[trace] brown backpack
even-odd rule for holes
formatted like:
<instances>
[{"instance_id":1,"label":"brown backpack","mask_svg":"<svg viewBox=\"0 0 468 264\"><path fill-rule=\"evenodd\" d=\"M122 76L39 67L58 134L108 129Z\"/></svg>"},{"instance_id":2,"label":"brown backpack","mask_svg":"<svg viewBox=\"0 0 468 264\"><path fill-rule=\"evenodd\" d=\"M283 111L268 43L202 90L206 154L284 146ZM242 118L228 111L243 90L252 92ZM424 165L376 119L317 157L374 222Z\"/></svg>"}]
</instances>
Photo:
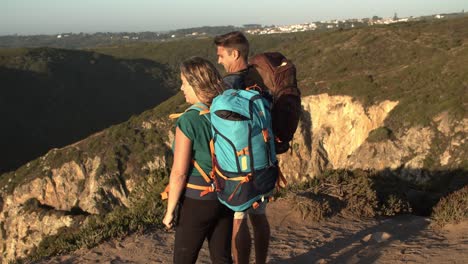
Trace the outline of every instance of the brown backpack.
<instances>
[{"instance_id":1,"label":"brown backpack","mask_svg":"<svg viewBox=\"0 0 468 264\"><path fill-rule=\"evenodd\" d=\"M286 152L290 147L289 143L292 139L297 128L302 110L301 103L301 94L297 86L296 69L294 64L279 52L269 52L255 55L249 59L249 64L254 68L263 82L263 86L267 88L273 98L272 119L273 131L276 138L276 153L279 154ZM258 79L255 76L250 79Z\"/></svg>"}]
</instances>

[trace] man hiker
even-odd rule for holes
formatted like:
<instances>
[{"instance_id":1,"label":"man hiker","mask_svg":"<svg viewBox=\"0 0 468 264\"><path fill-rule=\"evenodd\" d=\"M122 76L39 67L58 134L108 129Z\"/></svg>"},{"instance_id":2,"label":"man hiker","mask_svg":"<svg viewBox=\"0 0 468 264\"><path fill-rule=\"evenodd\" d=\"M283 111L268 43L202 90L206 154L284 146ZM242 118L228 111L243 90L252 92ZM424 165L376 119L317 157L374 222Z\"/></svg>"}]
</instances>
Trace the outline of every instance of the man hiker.
<instances>
[{"instance_id":1,"label":"man hiker","mask_svg":"<svg viewBox=\"0 0 468 264\"><path fill-rule=\"evenodd\" d=\"M265 212L266 203L263 201L257 209L251 208L243 212L234 212L232 244L232 252L235 263L240 264L249 263L251 247L251 238L247 219L249 215L254 234L255 258L257 264L266 263L270 236L270 227ZM245 77L248 71L248 64L249 44L247 38L240 32L236 31L222 35L216 36L214 42L217 48L218 63L222 65L228 74L223 79L228 89L243 89L247 87Z\"/></svg>"}]
</instances>

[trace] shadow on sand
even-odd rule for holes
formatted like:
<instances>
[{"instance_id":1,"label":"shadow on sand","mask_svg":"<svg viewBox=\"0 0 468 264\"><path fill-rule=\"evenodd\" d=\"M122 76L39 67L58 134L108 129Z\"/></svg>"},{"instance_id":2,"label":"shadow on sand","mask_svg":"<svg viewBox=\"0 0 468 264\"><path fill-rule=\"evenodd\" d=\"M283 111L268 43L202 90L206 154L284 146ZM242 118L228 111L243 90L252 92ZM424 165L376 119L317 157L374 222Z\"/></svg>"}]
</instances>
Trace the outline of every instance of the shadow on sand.
<instances>
[{"instance_id":1,"label":"shadow on sand","mask_svg":"<svg viewBox=\"0 0 468 264\"><path fill-rule=\"evenodd\" d=\"M410 204L414 214L420 216L408 215L401 215L394 217L377 218L376 224L353 234L347 234L343 231L344 235L322 245L314 246L314 237L310 237L311 247L309 252L290 258L271 260L271 264L282 263L290 264L331 263L375 263L382 254L382 250L388 247L394 241L409 241L413 238L423 236L422 231L428 228L430 222L427 217L432 213L433 208L440 199L462 188L468 184L468 173L463 169L448 171L404 170L378 172L373 180L372 186L379 197L388 196L389 188L381 179L388 179L402 173L409 175L424 175L432 177L431 184L418 188L407 182L399 181L398 191L392 193L404 197ZM342 200L334 209L339 211L345 207ZM442 243L444 239L431 237L433 241ZM381 238L384 233L388 237ZM314 199L312 195L305 196ZM335 212L330 217L340 213ZM395 184L389 180L388 184ZM389 190L395 190L395 186Z\"/></svg>"}]
</instances>

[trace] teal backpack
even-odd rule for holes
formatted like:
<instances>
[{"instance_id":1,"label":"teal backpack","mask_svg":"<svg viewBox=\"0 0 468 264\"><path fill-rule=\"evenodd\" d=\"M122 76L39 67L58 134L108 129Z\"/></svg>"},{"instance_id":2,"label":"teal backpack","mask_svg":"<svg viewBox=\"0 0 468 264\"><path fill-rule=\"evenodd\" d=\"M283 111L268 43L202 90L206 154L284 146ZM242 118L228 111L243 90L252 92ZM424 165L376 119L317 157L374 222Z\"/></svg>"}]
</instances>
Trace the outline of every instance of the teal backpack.
<instances>
[{"instance_id":1,"label":"teal backpack","mask_svg":"<svg viewBox=\"0 0 468 264\"><path fill-rule=\"evenodd\" d=\"M270 196L278 179L279 171L275 150L274 136L272 130L272 122L270 112L270 102L263 97L257 90L242 90L228 89L214 99L210 108L210 117L213 134L212 146L213 170L212 174L219 200L233 211L243 211L252 206L256 208L258 204Z\"/></svg>"},{"instance_id":2,"label":"teal backpack","mask_svg":"<svg viewBox=\"0 0 468 264\"><path fill-rule=\"evenodd\" d=\"M210 144L213 168L211 172L204 172L193 159L192 163L206 181L206 186L187 184L186 188L201 190L200 197L210 192L217 192L219 201L234 211L245 211L251 207L256 208L262 202L268 201L276 185L281 186L277 181L279 177L283 184L287 184L279 169L275 151L274 136L272 130L272 123L270 111L271 103L256 90L244 90L230 89L215 97L210 108L200 103L194 104L185 111L196 110L210 120L213 133L213 138ZM168 197L169 184L161 195L164 200ZM171 119L177 118L183 113L170 115Z\"/></svg>"}]
</instances>

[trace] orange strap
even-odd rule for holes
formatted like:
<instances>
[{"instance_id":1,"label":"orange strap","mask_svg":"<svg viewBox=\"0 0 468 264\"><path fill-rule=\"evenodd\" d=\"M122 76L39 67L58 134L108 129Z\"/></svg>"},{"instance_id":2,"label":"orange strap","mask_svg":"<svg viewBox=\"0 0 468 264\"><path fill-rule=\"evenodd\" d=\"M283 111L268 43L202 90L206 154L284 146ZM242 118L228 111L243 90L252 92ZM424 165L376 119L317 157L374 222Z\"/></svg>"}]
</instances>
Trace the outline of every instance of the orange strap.
<instances>
[{"instance_id":1,"label":"orange strap","mask_svg":"<svg viewBox=\"0 0 468 264\"><path fill-rule=\"evenodd\" d=\"M255 91L261 92L262 90L262 89L259 85L255 84L254 85L246 87L245 90L249 91L250 90L257 90Z\"/></svg>"},{"instance_id":2,"label":"orange strap","mask_svg":"<svg viewBox=\"0 0 468 264\"><path fill-rule=\"evenodd\" d=\"M212 138L210 141L210 148L211 156L214 157L214 141Z\"/></svg>"},{"instance_id":3,"label":"orange strap","mask_svg":"<svg viewBox=\"0 0 468 264\"><path fill-rule=\"evenodd\" d=\"M243 178L236 187L230 196L229 195L228 201L231 201L234 196L234 195L238 190L240 186L244 183L249 182L251 179L251 174L246 175L248 176L240 177L236 177L239 178Z\"/></svg>"},{"instance_id":4,"label":"orange strap","mask_svg":"<svg viewBox=\"0 0 468 264\"><path fill-rule=\"evenodd\" d=\"M186 188L189 188L197 190L201 190L200 196L203 196L210 192L214 192L215 190L214 186L212 185L208 186L204 186L196 185L189 183L187 183ZM192 163L197 171L198 171L207 183L211 184L212 182L211 177L208 176L195 160L192 160ZM209 113L210 109L204 105L202 104L196 103L202 110L199 111L199 115L204 115ZM164 200L168 199L169 189L169 183L161 194L161 199ZM183 113L177 113L168 115L170 119L176 119L180 117L182 115L190 109L186 109ZM214 145L212 148L213 142L210 142L210 148L213 156L214 150ZM212 175L212 173L209 174Z\"/></svg>"},{"instance_id":5,"label":"orange strap","mask_svg":"<svg viewBox=\"0 0 468 264\"><path fill-rule=\"evenodd\" d=\"M200 193L200 197L202 197L207 194L211 192L215 192L215 189L213 185L209 186L204 186L187 183L186 188L188 188L203 191ZM160 192L161 198L161 200L165 200L168 199L169 191L169 184L168 184L165 189L161 194Z\"/></svg>"},{"instance_id":6,"label":"orange strap","mask_svg":"<svg viewBox=\"0 0 468 264\"><path fill-rule=\"evenodd\" d=\"M206 110L201 110L199 113L199 115L204 115L210 113L210 110L208 109L204 109Z\"/></svg>"},{"instance_id":7,"label":"orange strap","mask_svg":"<svg viewBox=\"0 0 468 264\"><path fill-rule=\"evenodd\" d=\"M186 187L197 190L205 190L210 188L210 186L204 186L192 184L191 183L187 183Z\"/></svg>"},{"instance_id":8,"label":"orange strap","mask_svg":"<svg viewBox=\"0 0 468 264\"><path fill-rule=\"evenodd\" d=\"M219 176L225 180L236 181L243 181L246 177L250 177L251 175L252 174L248 174L244 176L235 177L231 178L229 178L223 175L221 171L219 170L217 166L214 167L215 171L217 174Z\"/></svg>"},{"instance_id":9,"label":"orange strap","mask_svg":"<svg viewBox=\"0 0 468 264\"><path fill-rule=\"evenodd\" d=\"M187 183L186 187L189 188L197 190L201 190L200 197L201 197L211 192L213 192L216 190L213 184L211 183L213 182L211 178L207 175L195 160L192 160L193 165L202 176L207 183L212 184L209 186L204 186L196 185L189 183ZM210 173L211 176L214 174Z\"/></svg>"},{"instance_id":10,"label":"orange strap","mask_svg":"<svg viewBox=\"0 0 468 264\"><path fill-rule=\"evenodd\" d=\"M200 193L200 197L201 197L211 192L214 192L215 190L214 186L204 186L196 185L188 183L187 183L186 187L188 188L203 191Z\"/></svg>"},{"instance_id":11,"label":"orange strap","mask_svg":"<svg viewBox=\"0 0 468 264\"><path fill-rule=\"evenodd\" d=\"M180 113L170 114L169 117L171 119L177 119L178 118L185 113L184 111L184 113Z\"/></svg>"},{"instance_id":12,"label":"orange strap","mask_svg":"<svg viewBox=\"0 0 468 264\"><path fill-rule=\"evenodd\" d=\"M261 202L267 202L271 202L275 199L273 198L275 197L270 196L266 197L266 201L265 200L264 201L265 197L263 197L261 198ZM261 204L257 201L253 203L252 206L254 210L257 209L260 205Z\"/></svg>"},{"instance_id":13,"label":"orange strap","mask_svg":"<svg viewBox=\"0 0 468 264\"><path fill-rule=\"evenodd\" d=\"M219 170L217 166L215 166L215 169L214 167L216 173L218 173L216 174L225 180L229 180L229 178L223 175L221 171Z\"/></svg>"},{"instance_id":14,"label":"orange strap","mask_svg":"<svg viewBox=\"0 0 468 264\"><path fill-rule=\"evenodd\" d=\"M241 150L236 152L237 154L237 156L248 155L249 155L248 147L245 147L245 148Z\"/></svg>"},{"instance_id":15,"label":"orange strap","mask_svg":"<svg viewBox=\"0 0 468 264\"><path fill-rule=\"evenodd\" d=\"M164 200L168 199L169 189L169 183L165 188L163 192L160 193L162 201L163 200Z\"/></svg>"},{"instance_id":16,"label":"orange strap","mask_svg":"<svg viewBox=\"0 0 468 264\"><path fill-rule=\"evenodd\" d=\"M203 109L199 111L199 115L204 115L209 113L210 111L210 109L206 106L204 104L198 103L194 103L201 108ZM176 119L178 118L190 109L191 108L187 108L183 113L178 113L170 114L169 117L171 119Z\"/></svg>"},{"instance_id":17,"label":"orange strap","mask_svg":"<svg viewBox=\"0 0 468 264\"><path fill-rule=\"evenodd\" d=\"M211 179L210 178L203 170L195 160L192 160L192 162L197 171L198 171L207 183L211 183Z\"/></svg>"},{"instance_id":18,"label":"orange strap","mask_svg":"<svg viewBox=\"0 0 468 264\"><path fill-rule=\"evenodd\" d=\"M212 185L208 186L204 186L196 185L189 183L187 183L186 187L189 188L197 190L201 190L200 197L204 196L205 195L210 192L214 192L215 190L214 186ZM212 182L210 178L203 170L195 160L192 160L193 165L202 176L207 183L211 184ZM161 199L164 200L168 199L169 189L169 184L168 184L165 189L160 195L161 195ZM212 173L209 174L212 175Z\"/></svg>"},{"instance_id":19,"label":"orange strap","mask_svg":"<svg viewBox=\"0 0 468 264\"><path fill-rule=\"evenodd\" d=\"M268 142L269 140L269 134L267 129L263 129L262 131L263 137L265 142Z\"/></svg>"},{"instance_id":20,"label":"orange strap","mask_svg":"<svg viewBox=\"0 0 468 264\"><path fill-rule=\"evenodd\" d=\"M198 103L193 104L203 109L204 110L200 110L200 115L202 115L206 114L210 112L210 110L207 106L202 103L196 102Z\"/></svg>"}]
</instances>

